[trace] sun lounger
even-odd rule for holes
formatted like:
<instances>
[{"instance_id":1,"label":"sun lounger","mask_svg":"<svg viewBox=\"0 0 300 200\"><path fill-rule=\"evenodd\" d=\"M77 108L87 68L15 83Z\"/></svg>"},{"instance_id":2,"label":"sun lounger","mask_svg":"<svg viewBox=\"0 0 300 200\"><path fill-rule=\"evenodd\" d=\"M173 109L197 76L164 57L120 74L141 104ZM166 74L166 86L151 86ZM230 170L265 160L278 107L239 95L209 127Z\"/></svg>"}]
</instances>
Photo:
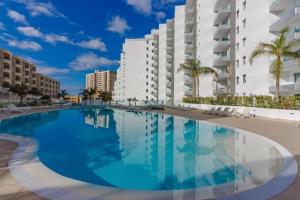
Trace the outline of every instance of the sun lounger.
<instances>
[{"instance_id":1,"label":"sun lounger","mask_svg":"<svg viewBox=\"0 0 300 200\"><path fill-rule=\"evenodd\" d=\"M225 107L223 111L222 110L216 113L216 115L223 116L227 116L231 114L230 109L229 107Z\"/></svg>"},{"instance_id":2,"label":"sun lounger","mask_svg":"<svg viewBox=\"0 0 300 200\"><path fill-rule=\"evenodd\" d=\"M10 104L6 107L8 108L8 112L15 113L26 113L24 111L12 104Z\"/></svg>"},{"instance_id":3,"label":"sun lounger","mask_svg":"<svg viewBox=\"0 0 300 200\"><path fill-rule=\"evenodd\" d=\"M252 118L256 116L253 114L252 115L249 108L243 108L242 112L240 112L236 111L231 114L232 117L245 118Z\"/></svg>"}]
</instances>

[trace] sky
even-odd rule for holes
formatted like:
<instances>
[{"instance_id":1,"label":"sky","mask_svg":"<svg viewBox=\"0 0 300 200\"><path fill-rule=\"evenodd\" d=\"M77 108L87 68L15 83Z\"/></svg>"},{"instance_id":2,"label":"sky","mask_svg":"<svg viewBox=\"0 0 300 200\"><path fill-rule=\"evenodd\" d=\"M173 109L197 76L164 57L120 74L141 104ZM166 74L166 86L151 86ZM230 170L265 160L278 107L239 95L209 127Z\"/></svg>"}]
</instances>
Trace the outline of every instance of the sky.
<instances>
[{"instance_id":1,"label":"sky","mask_svg":"<svg viewBox=\"0 0 300 200\"><path fill-rule=\"evenodd\" d=\"M151 29L158 28L158 23L163 23L174 16L174 5L184 4L185 0L50 0L46 1L38 0L0 0L0 47L8 50L17 55L36 63L38 72L45 74L60 81L63 89L67 89L69 93L75 94L85 87L85 74L93 72L95 70L111 70L115 71L119 66L118 62L123 43L126 38L138 38L150 33Z\"/></svg>"}]
</instances>

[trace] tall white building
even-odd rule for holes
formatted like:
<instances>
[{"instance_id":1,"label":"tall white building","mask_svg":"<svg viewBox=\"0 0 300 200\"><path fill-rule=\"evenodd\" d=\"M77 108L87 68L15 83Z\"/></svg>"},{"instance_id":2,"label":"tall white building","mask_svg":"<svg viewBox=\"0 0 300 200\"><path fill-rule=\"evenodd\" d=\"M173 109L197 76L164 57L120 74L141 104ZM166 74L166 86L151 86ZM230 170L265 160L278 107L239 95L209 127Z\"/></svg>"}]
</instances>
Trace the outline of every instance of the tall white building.
<instances>
[{"instance_id":1,"label":"tall white building","mask_svg":"<svg viewBox=\"0 0 300 200\"><path fill-rule=\"evenodd\" d=\"M270 30L273 34L278 35L279 31L286 26L290 26L290 31L288 35L288 40L290 41L296 39L300 39L300 0L271 0L270 11L272 14ZM299 65L297 61L291 60L285 60L284 65L285 65L282 78L281 79L281 83L280 90L283 95L291 95L300 94L300 69ZM275 81L271 79L271 83L269 89L272 94L276 93L275 92ZM300 50L300 47L294 50Z\"/></svg>"},{"instance_id":2,"label":"tall white building","mask_svg":"<svg viewBox=\"0 0 300 200\"><path fill-rule=\"evenodd\" d=\"M182 102L183 98L192 96L192 81L191 74L180 69L180 65L191 59L200 59L202 66L212 67L218 74L217 78L212 75L204 75L200 76L199 96L203 97L229 94L238 96L261 95L274 95L275 89L275 81L272 76L271 71L272 58L267 56L260 57L251 65L248 58L260 41L268 43L275 39L281 29L287 26L291 27L288 40L300 38L300 0L187 0L184 5L175 6L174 18L169 20L164 24L160 24L157 31L153 31L141 41L154 41L154 50L150 52L151 47L141 47L132 44L131 48L123 49L121 56L121 65L118 74L115 99L124 99L139 96L138 100L159 100L167 104L177 104ZM281 79L281 95L300 95L300 69L297 65L297 61L285 60L283 75ZM128 54L134 55L134 61L123 60ZM125 81L134 77L136 90L132 91L133 83ZM145 56L152 59L145 60ZM141 61L142 65L136 64Z\"/></svg>"},{"instance_id":3,"label":"tall white building","mask_svg":"<svg viewBox=\"0 0 300 200\"><path fill-rule=\"evenodd\" d=\"M115 82L115 89L113 94L114 100L121 101L125 101L129 98L135 98L139 101L157 101L158 97L158 62L159 58L158 49L158 43L159 37L158 30L153 30L151 34L147 35L143 38L137 39L126 39L123 45L123 51L121 54L120 68L118 70L117 80Z\"/></svg>"}]
</instances>

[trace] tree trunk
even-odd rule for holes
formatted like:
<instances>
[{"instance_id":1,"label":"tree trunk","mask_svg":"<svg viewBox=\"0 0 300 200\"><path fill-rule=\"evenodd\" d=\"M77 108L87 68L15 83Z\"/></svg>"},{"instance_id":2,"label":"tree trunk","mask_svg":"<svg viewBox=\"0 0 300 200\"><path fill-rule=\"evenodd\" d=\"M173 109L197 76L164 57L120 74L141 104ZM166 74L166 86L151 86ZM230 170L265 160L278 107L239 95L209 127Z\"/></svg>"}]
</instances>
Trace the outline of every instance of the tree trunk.
<instances>
[{"instance_id":1,"label":"tree trunk","mask_svg":"<svg viewBox=\"0 0 300 200\"><path fill-rule=\"evenodd\" d=\"M275 96L276 102L279 102L280 90L280 82L279 77L276 77L276 89Z\"/></svg>"},{"instance_id":2,"label":"tree trunk","mask_svg":"<svg viewBox=\"0 0 300 200\"><path fill-rule=\"evenodd\" d=\"M195 86L196 88L195 83L195 77L193 77L192 80L192 97L195 98Z\"/></svg>"},{"instance_id":3,"label":"tree trunk","mask_svg":"<svg viewBox=\"0 0 300 200\"><path fill-rule=\"evenodd\" d=\"M215 77L216 91L216 97L218 97L218 81L216 77Z\"/></svg>"},{"instance_id":4,"label":"tree trunk","mask_svg":"<svg viewBox=\"0 0 300 200\"><path fill-rule=\"evenodd\" d=\"M281 59L280 56L277 60L276 70L275 74L276 72L275 76L276 80L276 85L275 98L276 102L279 102L280 92L280 73L281 63Z\"/></svg>"},{"instance_id":5,"label":"tree trunk","mask_svg":"<svg viewBox=\"0 0 300 200\"><path fill-rule=\"evenodd\" d=\"M21 94L20 99L20 105L24 104L23 103L23 96Z\"/></svg>"},{"instance_id":6,"label":"tree trunk","mask_svg":"<svg viewBox=\"0 0 300 200\"><path fill-rule=\"evenodd\" d=\"M199 85L200 87L199 83L200 85L199 80L199 76L197 76L196 79L196 97L199 97Z\"/></svg>"}]
</instances>

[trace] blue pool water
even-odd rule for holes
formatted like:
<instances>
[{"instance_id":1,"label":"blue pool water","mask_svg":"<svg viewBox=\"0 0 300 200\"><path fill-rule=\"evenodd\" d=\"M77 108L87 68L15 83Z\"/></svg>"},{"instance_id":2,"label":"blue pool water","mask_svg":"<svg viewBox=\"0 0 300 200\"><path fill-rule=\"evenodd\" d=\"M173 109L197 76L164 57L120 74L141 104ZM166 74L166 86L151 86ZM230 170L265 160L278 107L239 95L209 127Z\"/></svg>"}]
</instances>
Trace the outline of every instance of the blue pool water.
<instances>
[{"instance_id":1,"label":"blue pool water","mask_svg":"<svg viewBox=\"0 0 300 200\"><path fill-rule=\"evenodd\" d=\"M235 130L184 118L153 113L142 112L136 113L104 108L97 109L72 109L33 114L0 121L0 133L5 133L35 138L39 141L38 155L42 163L54 171L64 176L89 183L126 189L143 190L158 190L187 189L212 186L239 181L250 181L254 178L260 179L260 173L255 177L254 163L247 164L247 160L251 160L251 152L247 154L247 150L241 148L242 145L246 146L247 138ZM268 146L263 143L261 145L265 147L266 154L273 153ZM261 167L274 166L274 162L266 162ZM271 177L278 172L273 169L270 173ZM253 141L256 146L261 143ZM262 154L265 149L261 148Z\"/></svg>"}]
</instances>

